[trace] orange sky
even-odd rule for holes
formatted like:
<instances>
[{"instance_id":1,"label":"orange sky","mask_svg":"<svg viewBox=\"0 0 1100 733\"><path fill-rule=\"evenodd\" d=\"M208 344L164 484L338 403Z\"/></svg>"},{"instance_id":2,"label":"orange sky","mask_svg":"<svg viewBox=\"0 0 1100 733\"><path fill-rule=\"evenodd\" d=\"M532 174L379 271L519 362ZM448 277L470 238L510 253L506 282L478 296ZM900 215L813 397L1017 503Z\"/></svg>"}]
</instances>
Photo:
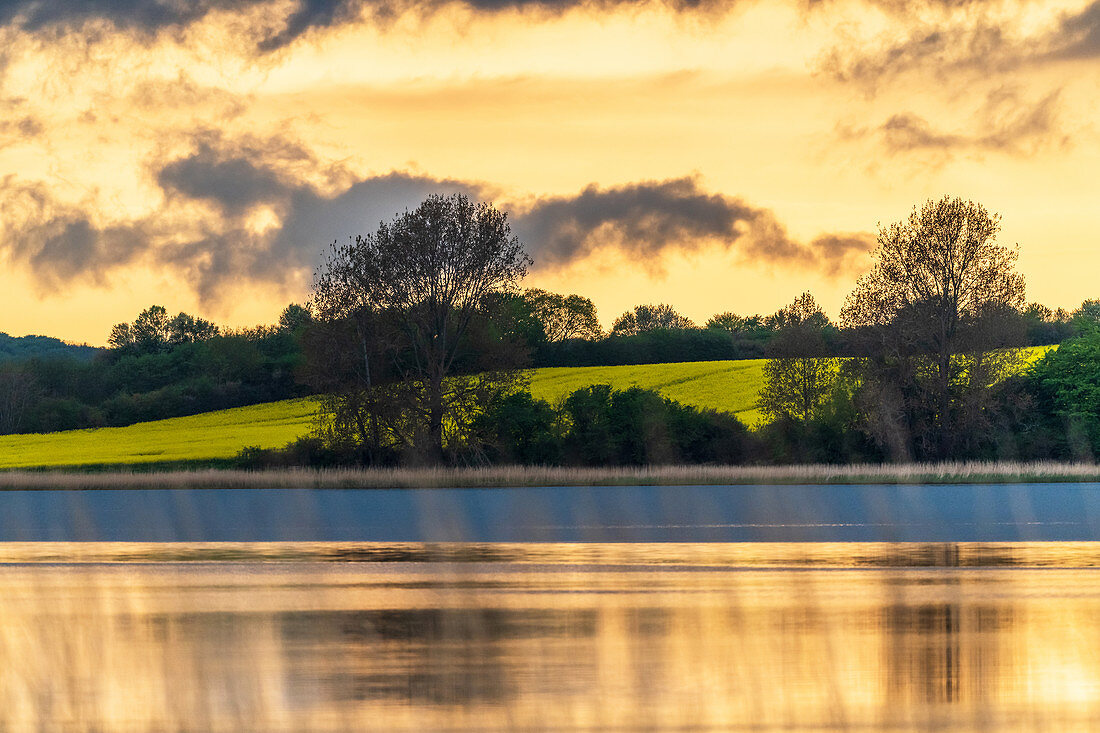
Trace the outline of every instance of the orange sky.
<instances>
[{"instance_id":1,"label":"orange sky","mask_svg":"<svg viewBox=\"0 0 1100 733\"><path fill-rule=\"evenodd\" d=\"M236 326L273 321L287 301L306 299L318 254L334 239L365 232L431 192L470 191L508 209L536 262L528 285L584 294L595 301L605 325L638 302L668 302L700 323L717 311L772 312L808 288L834 317L867 259L861 254L878 224L902 219L913 205L947 193L972 198L1003 216L1002 242L1018 243L1029 299L1069 308L1100 294L1096 286L1100 144L1094 124L1100 99L1100 2L833 0L663 2L536 0L383 4L351 0L216 3L158 4L117 18L112 3L0 0L0 35L7 53L0 68L0 313L0 330L103 344L111 325L155 302Z\"/></svg>"}]
</instances>

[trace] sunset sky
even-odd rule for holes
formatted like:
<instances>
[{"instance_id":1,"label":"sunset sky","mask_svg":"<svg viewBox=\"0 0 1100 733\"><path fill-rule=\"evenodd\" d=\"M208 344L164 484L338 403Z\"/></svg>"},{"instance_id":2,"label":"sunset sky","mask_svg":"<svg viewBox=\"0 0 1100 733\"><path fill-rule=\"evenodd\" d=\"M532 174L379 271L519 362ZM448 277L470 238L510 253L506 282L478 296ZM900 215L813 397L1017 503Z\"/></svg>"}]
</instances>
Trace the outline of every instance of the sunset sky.
<instances>
[{"instance_id":1,"label":"sunset sky","mask_svg":"<svg viewBox=\"0 0 1100 733\"><path fill-rule=\"evenodd\" d=\"M0 0L0 253L0 331L103 344L110 328L154 302L235 326L272 322L285 304L307 298L318 256L334 241L370 231L431 193L466 192L504 208L535 262L526 285L590 296L605 325L635 303L668 302L700 324L717 311L770 313L808 288L833 318L868 259L877 226L905 217L914 204L946 194L974 199L1004 217L1000 242L1018 245L1030 300L1070 308L1100 293L1100 184L1100 129L1100 3L978 0L688 0L664 2L540 0L435 1L263 0Z\"/></svg>"}]
</instances>

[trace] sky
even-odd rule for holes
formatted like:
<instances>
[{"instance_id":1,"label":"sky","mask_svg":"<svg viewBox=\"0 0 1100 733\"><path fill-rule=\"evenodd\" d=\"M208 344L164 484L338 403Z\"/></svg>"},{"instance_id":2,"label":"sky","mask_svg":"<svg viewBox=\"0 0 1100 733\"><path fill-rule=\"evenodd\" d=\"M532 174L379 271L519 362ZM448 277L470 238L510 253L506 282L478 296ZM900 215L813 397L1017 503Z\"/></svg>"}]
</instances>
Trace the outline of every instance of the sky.
<instances>
[{"instance_id":1,"label":"sky","mask_svg":"<svg viewBox=\"0 0 1100 733\"><path fill-rule=\"evenodd\" d=\"M368 233L432 193L465 193L503 208L534 262L525 285L591 297L605 326L635 304L667 302L700 324L716 312L771 313L808 289L834 319L859 275L869 267L877 228L905 218L916 204L946 195L972 199L1003 218L999 242L1017 246L1030 300L1068 309L1099 295L1100 165L1100 0L468 0L0 0L0 330L103 345L111 327L155 303L237 327L274 322L285 304L307 300L317 264L333 242Z\"/></svg>"}]
</instances>

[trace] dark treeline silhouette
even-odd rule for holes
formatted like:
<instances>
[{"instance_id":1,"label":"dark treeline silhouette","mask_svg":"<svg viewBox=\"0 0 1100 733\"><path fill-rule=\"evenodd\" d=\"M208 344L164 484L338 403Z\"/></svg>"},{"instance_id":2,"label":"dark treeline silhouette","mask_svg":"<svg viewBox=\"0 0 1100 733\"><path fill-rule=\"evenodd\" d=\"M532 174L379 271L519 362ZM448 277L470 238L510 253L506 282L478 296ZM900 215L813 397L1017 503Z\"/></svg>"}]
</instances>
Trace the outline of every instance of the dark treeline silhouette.
<instances>
[{"instance_id":1,"label":"dark treeline silhouette","mask_svg":"<svg viewBox=\"0 0 1100 733\"><path fill-rule=\"evenodd\" d=\"M161 305L148 308L131 323L116 325L111 334L110 349L98 350L92 359L39 357L0 363L0 433L45 432L78 428L128 425L137 422L185 415L305 395L310 391L296 377L301 358L299 338L309 316L301 306L291 305L284 312L279 324L224 332L211 323L182 313L170 319Z\"/></svg>"},{"instance_id":2,"label":"dark treeline silhouette","mask_svg":"<svg viewBox=\"0 0 1100 733\"><path fill-rule=\"evenodd\" d=\"M16 337L0 332L0 362L19 362L34 358L43 359L72 359L82 361L89 361L104 350L83 344L72 344L53 337L34 335Z\"/></svg>"}]
</instances>

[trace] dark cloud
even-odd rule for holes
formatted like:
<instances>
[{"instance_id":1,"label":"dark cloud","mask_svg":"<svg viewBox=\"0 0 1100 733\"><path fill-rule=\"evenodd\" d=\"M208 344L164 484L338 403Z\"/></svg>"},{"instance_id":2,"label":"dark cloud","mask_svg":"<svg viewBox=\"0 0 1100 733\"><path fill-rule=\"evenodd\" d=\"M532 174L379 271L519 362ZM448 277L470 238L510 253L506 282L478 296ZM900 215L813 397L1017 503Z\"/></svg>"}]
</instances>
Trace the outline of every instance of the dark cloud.
<instances>
[{"instance_id":1,"label":"dark cloud","mask_svg":"<svg viewBox=\"0 0 1100 733\"><path fill-rule=\"evenodd\" d=\"M590 186L575 196L542 198L514 215L514 228L535 260L535 268L553 268L577 261L610 247L642 266L659 267L663 255L668 252L693 252L718 246L739 251L745 258L767 264L796 264L807 267L819 267L834 275L847 264L851 249L870 249L864 235L831 235L808 245L793 239L770 211L752 206L739 199L702 191L694 177L663 181L645 182L605 190Z\"/></svg>"},{"instance_id":2,"label":"dark cloud","mask_svg":"<svg viewBox=\"0 0 1100 733\"><path fill-rule=\"evenodd\" d=\"M554 266L580 259L603 247L613 246L644 263L668 248L696 249L705 241L733 241L743 237L742 227L747 226L756 216L755 210L739 201L699 191L695 179L684 178L660 182L649 182L601 190L592 185L575 196L542 199L514 217L514 228L531 249L537 266Z\"/></svg>"},{"instance_id":3,"label":"dark cloud","mask_svg":"<svg viewBox=\"0 0 1100 733\"><path fill-rule=\"evenodd\" d=\"M152 34L162 30L180 28L201 19L214 10L243 10L259 6L276 7L268 0L0 0L0 24L18 27L31 32L47 29L77 27L89 21L107 21L117 28ZM282 28L271 35L257 41L261 50L268 51L287 45L314 28L326 27L339 20L354 16L358 7L363 4L360 0L301 0L283 19Z\"/></svg>"},{"instance_id":4,"label":"dark cloud","mask_svg":"<svg viewBox=\"0 0 1100 733\"><path fill-rule=\"evenodd\" d=\"M0 25L13 26L32 32L50 29L77 28L90 21L105 21L117 28L153 34L163 30L183 28L217 10L240 11L263 7L273 13L282 6L267 0L0 0ZM454 0L297 0L274 25L275 31L254 40L260 52L274 51L290 44L314 30L336 26L364 17L383 22L405 11L429 15ZM460 0L460 4L482 12L496 12L515 9L557 14L579 7L603 8L630 5L662 4L680 11L721 8L732 4L734 0Z\"/></svg>"},{"instance_id":5,"label":"dark cloud","mask_svg":"<svg viewBox=\"0 0 1100 733\"><path fill-rule=\"evenodd\" d=\"M870 90L898 75L915 70L923 70L942 76L950 72L967 71L1003 73L1031 64L1063 60L1093 60L1100 56L1100 0L1096 0L1080 11L1064 14L1051 30L1026 38L1007 32L1002 19L984 11L984 7L995 8L999 5L991 0L970 0L959 5L934 1L907 4L943 10L941 21L916 25L901 41L889 36L870 44L857 44L847 39L819 59L819 69L842 81L857 83ZM952 15L952 11L964 5L964 11ZM895 3L875 3L889 7Z\"/></svg>"},{"instance_id":6,"label":"dark cloud","mask_svg":"<svg viewBox=\"0 0 1100 733\"><path fill-rule=\"evenodd\" d=\"M10 214L2 240L10 260L31 270L43 290L59 288L72 281L104 282L113 270L136 263L184 275L199 296L211 302L223 298L241 282L301 287L331 243L369 232L433 194L464 193L477 199L492 200L494 191L482 184L395 172L320 188L291 173L286 162L295 160L296 148L281 140L264 149L255 141L228 141L207 134L189 155L159 164L152 174L166 192L165 206L145 218L101 227L78 207L58 204L43 187L15 185L10 178L0 186L0 202ZM535 199L510 209L514 229L540 268L566 267L608 247L636 263L658 264L665 254L726 246L755 262L817 268L831 275L851 267L872 245L867 235L826 235L806 244L793 239L771 213L734 198L703 191L693 177L600 189L592 186L575 195ZM277 224L259 232L248 225L250 214L261 205L274 212Z\"/></svg>"},{"instance_id":7,"label":"dark cloud","mask_svg":"<svg viewBox=\"0 0 1100 733\"><path fill-rule=\"evenodd\" d=\"M1100 0L1094 2L1078 13L1068 15L1062 19L1055 40L1053 53L1056 57L1068 59L1094 59L1100 56Z\"/></svg>"},{"instance_id":8,"label":"dark cloud","mask_svg":"<svg viewBox=\"0 0 1100 733\"><path fill-rule=\"evenodd\" d=\"M355 18L358 14L361 3L350 0L300 0L298 8L289 15L282 30L260 42L259 47L261 51L270 51L288 44L312 29L329 27L344 21Z\"/></svg>"},{"instance_id":9,"label":"dark cloud","mask_svg":"<svg viewBox=\"0 0 1100 733\"><path fill-rule=\"evenodd\" d=\"M908 112L894 114L876 127L841 129L841 136L848 138L875 137L890 153L936 153L949 156L961 152L998 152L1023 156L1051 146L1066 146L1069 138L1059 131L1058 118L1060 90L1056 90L1033 103L1026 102L1015 89L1001 87L989 93L980 108L976 111L966 129L959 131L947 131L937 128L921 116Z\"/></svg>"},{"instance_id":10,"label":"dark cloud","mask_svg":"<svg viewBox=\"0 0 1100 733\"><path fill-rule=\"evenodd\" d=\"M207 299L218 299L226 286L238 280L280 284L288 282L294 275L311 272L332 242L344 242L351 236L373 232L383 222L408 209L414 208L429 195L462 192L478 198L481 190L472 184L397 173L358 181L337 195L324 195L305 185L285 189L278 207L281 212L281 224L260 236L238 226L207 232L201 237L166 248L158 253L160 263L186 272L199 295Z\"/></svg>"},{"instance_id":11,"label":"dark cloud","mask_svg":"<svg viewBox=\"0 0 1100 733\"><path fill-rule=\"evenodd\" d=\"M58 204L43 185L18 184L11 176L0 182L0 202L6 213L3 226L3 246L10 261L28 267L34 274L41 290L54 290L73 280L89 280L101 284L105 282L104 275L114 268L132 263L149 248L152 235L145 222L133 222L118 226L98 227L81 207Z\"/></svg>"},{"instance_id":12,"label":"dark cloud","mask_svg":"<svg viewBox=\"0 0 1100 733\"><path fill-rule=\"evenodd\" d=\"M214 202L230 215L238 215L257 204L279 200L287 195L289 185L278 171L240 155L229 155L204 142L192 155L172 161L159 170L156 177L159 185L168 193Z\"/></svg>"}]
</instances>

